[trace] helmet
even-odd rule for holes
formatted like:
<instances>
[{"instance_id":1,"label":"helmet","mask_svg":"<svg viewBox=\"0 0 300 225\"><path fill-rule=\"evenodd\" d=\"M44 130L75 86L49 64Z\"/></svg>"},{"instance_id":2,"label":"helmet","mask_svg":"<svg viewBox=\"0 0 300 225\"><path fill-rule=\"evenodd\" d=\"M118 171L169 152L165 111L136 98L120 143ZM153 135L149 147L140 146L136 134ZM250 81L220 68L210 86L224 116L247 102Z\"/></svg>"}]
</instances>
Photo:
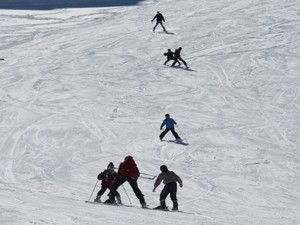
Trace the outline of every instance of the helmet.
<instances>
[{"instance_id":1,"label":"helmet","mask_svg":"<svg viewBox=\"0 0 300 225\"><path fill-rule=\"evenodd\" d=\"M107 169L114 169L115 168L113 163L111 162L110 162L107 167Z\"/></svg>"},{"instance_id":2,"label":"helmet","mask_svg":"<svg viewBox=\"0 0 300 225\"><path fill-rule=\"evenodd\" d=\"M127 156L126 155L125 160L132 160L134 158L131 156Z\"/></svg>"},{"instance_id":3,"label":"helmet","mask_svg":"<svg viewBox=\"0 0 300 225\"><path fill-rule=\"evenodd\" d=\"M166 165L161 165L160 168L161 172L168 172L168 169Z\"/></svg>"},{"instance_id":4,"label":"helmet","mask_svg":"<svg viewBox=\"0 0 300 225\"><path fill-rule=\"evenodd\" d=\"M165 114L165 117L170 117L170 115L169 114Z\"/></svg>"}]
</instances>

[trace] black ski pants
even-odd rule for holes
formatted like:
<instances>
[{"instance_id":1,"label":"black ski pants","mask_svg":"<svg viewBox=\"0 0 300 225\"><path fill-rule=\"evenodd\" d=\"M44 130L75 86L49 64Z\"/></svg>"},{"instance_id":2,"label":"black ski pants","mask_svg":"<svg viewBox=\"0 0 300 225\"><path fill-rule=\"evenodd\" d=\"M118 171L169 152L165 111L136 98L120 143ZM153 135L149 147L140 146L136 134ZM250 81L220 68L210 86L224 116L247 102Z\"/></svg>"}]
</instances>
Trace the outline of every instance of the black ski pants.
<instances>
[{"instance_id":1,"label":"black ski pants","mask_svg":"<svg viewBox=\"0 0 300 225\"><path fill-rule=\"evenodd\" d=\"M100 196L104 194L107 189L109 189L111 191L112 186L108 187L109 186L102 185L102 186L98 193L97 192L97 196ZM116 195L114 196L118 196L116 197L120 196L119 192L116 191Z\"/></svg>"},{"instance_id":2,"label":"black ski pants","mask_svg":"<svg viewBox=\"0 0 300 225\"><path fill-rule=\"evenodd\" d=\"M165 27L163 26L163 22L161 21L157 21L155 26L153 27L153 31L155 31L155 30L159 23L161 25L164 31L166 31Z\"/></svg>"},{"instance_id":3,"label":"black ski pants","mask_svg":"<svg viewBox=\"0 0 300 225\"><path fill-rule=\"evenodd\" d=\"M176 140L179 139L180 139L180 138L176 131L175 132L175 128L167 128L160 134L159 138L160 136L160 139L164 139L162 138L171 130L172 133Z\"/></svg>"},{"instance_id":4,"label":"black ski pants","mask_svg":"<svg viewBox=\"0 0 300 225\"><path fill-rule=\"evenodd\" d=\"M117 191L116 191L121 185L127 181L129 183L133 190L136 196L140 201L141 204L145 203L144 196L140 190L137 183L137 179L134 179L130 177L118 177L115 181L111 189L111 191L109 195L110 197L111 202L113 202L117 193Z\"/></svg>"},{"instance_id":5,"label":"black ski pants","mask_svg":"<svg viewBox=\"0 0 300 225\"><path fill-rule=\"evenodd\" d=\"M175 66L175 64L177 61L180 65L179 60L183 62L182 63L187 67L187 63L180 57L175 57L175 59L172 65L170 66Z\"/></svg>"},{"instance_id":6,"label":"black ski pants","mask_svg":"<svg viewBox=\"0 0 300 225\"><path fill-rule=\"evenodd\" d=\"M176 61L180 66L180 62L174 58L169 58L165 61L164 65L167 65L165 64L171 60L174 60L174 62L173 62L175 66Z\"/></svg>"},{"instance_id":7,"label":"black ski pants","mask_svg":"<svg viewBox=\"0 0 300 225\"><path fill-rule=\"evenodd\" d=\"M172 183L167 183L164 187L160 194L160 201L165 200L170 193L170 197L172 201L177 201L177 195L176 197L177 191L177 183L175 182L170 182Z\"/></svg>"}]
</instances>

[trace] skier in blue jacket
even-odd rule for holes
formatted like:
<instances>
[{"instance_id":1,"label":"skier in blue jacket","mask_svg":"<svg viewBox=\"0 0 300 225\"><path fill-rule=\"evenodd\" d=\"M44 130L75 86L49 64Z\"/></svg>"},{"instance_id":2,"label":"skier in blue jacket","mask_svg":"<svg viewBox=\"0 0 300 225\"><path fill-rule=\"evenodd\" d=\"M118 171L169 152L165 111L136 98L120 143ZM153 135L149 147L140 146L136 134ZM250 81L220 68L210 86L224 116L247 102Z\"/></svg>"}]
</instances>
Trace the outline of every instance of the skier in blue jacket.
<instances>
[{"instance_id":1,"label":"skier in blue jacket","mask_svg":"<svg viewBox=\"0 0 300 225\"><path fill-rule=\"evenodd\" d=\"M162 123L160 129L162 130L165 125L166 127L166 129L161 133L159 137L161 141L162 141L162 140L166 133L168 133L171 129L171 131L174 136L176 140L181 140L181 139L175 130L174 123L175 125L177 124L176 121L171 118L169 114L167 114L166 113L165 118Z\"/></svg>"}]
</instances>

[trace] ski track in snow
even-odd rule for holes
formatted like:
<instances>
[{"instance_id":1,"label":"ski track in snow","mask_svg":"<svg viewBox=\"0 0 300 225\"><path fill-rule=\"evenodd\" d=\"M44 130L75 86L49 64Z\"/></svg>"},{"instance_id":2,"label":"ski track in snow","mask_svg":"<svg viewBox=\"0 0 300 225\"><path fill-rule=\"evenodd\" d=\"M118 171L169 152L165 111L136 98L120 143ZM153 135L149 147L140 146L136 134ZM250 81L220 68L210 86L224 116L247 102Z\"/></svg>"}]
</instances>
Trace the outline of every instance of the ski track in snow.
<instances>
[{"instance_id":1,"label":"ski track in snow","mask_svg":"<svg viewBox=\"0 0 300 225\"><path fill-rule=\"evenodd\" d=\"M7 224L158 224L253 225L294 225L300 223L299 211L300 161L298 150L300 145L299 112L300 106L299 51L300 29L299 21L300 3L296 0L252 1L225 0L199 1L149 0L134 6L99 8L60 9L40 11L18 10L0 10L1 33L0 60L0 153L0 224ZM160 165L165 164L181 176L185 187L178 189L179 209L192 214L142 210L133 208L86 204L95 184L97 175L111 160L117 166L126 155L133 155L141 172L158 175ZM177 131L189 145L158 141L159 127L165 113L169 113L178 123ZM166 58L162 55L169 48L173 49L183 47L182 57L187 61L191 71L162 65ZM149 206L157 206L162 185L153 193L153 181L140 178L139 184ZM153 34L151 20L158 9L166 18L165 25L170 34L161 33L161 27L157 26L157 32ZM133 205L140 205L129 185L124 184ZM129 200L121 187L122 200L128 204ZM166 134L166 140L172 140L172 134ZM92 199L100 188L98 183Z\"/></svg>"}]
</instances>

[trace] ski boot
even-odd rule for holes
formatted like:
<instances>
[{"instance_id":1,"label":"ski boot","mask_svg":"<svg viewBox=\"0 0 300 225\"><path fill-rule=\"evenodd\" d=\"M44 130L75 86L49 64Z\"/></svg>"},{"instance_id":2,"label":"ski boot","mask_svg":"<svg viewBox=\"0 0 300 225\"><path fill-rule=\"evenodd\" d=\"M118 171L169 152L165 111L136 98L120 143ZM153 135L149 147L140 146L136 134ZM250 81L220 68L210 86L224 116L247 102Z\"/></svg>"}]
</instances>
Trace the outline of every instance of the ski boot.
<instances>
[{"instance_id":1,"label":"ski boot","mask_svg":"<svg viewBox=\"0 0 300 225\"><path fill-rule=\"evenodd\" d=\"M141 207L143 208L147 208L147 206L146 202L142 202L144 203L141 203Z\"/></svg>"},{"instance_id":2,"label":"ski boot","mask_svg":"<svg viewBox=\"0 0 300 225\"><path fill-rule=\"evenodd\" d=\"M110 198L108 199L103 203L106 204L116 204L116 202L114 198Z\"/></svg>"},{"instance_id":3,"label":"ski boot","mask_svg":"<svg viewBox=\"0 0 300 225\"><path fill-rule=\"evenodd\" d=\"M178 201L176 200L173 201L173 206L172 211L177 211L178 209Z\"/></svg>"},{"instance_id":4,"label":"ski boot","mask_svg":"<svg viewBox=\"0 0 300 225\"><path fill-rule=\"evenodd\" d=\"M123 204L121 200L121 197L120 196L116 196L117 202L118 205L122 205Z\"/></svg>"},{"instance_id":5,"label":"ski boot","mask_svg":"<svg viewBox=\"0 0 300 225\"><path fill-rule=\"evenodd\" d=\"M167 208L165 202L165 200L161 200L160 203L161 204L153 209L161 210L165 210Z\"/></svg>"},{"instance_id":6,"label":"ski boot","mask_svg":"<svg viewBox=\"0 0 300 225\"><path fill-rule=\"evenodd\" d=\"M147 205L143 196L144 195L142 195L139 200L140 200L141 207L143 208L147 208Z\"/></svg>"},{"instance_id":7,"label":"ski boot","mask_svg":"<svg viewBox=\"0 0 300 225\"><path fill-rule=\"evenodd\" d=\"M94 198L94 202L101 203L101 195L97 195L95 199Z\"/></svg>"}]
</instances>

